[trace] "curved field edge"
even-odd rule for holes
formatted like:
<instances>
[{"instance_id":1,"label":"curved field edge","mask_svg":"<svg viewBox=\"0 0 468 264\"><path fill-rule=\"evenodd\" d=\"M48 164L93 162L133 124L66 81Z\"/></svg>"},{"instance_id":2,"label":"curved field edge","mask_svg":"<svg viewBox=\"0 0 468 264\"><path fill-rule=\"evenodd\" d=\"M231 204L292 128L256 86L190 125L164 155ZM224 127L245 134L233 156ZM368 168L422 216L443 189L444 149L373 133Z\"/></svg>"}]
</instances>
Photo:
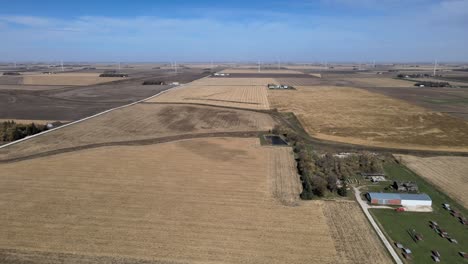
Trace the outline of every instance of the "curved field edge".
<instances>
[{"instance_id":1,"label":"curved field edge","mask_svg":"<svg viewBox=\"0 0 468 264\"><path fill-rule=\"evenodd\" d=\"M269 131L276 123L270 115L263 113L232 109L225 109L203 106L189 105L147 104L137 104L132 106L112 111L97 117L32 138L0 149L0 160L10 160L45 153L52 153L59 150L70 149L88 146L98 146L107 144L118 144L118 142L127 142L121 144L128 144L133 141L152 141L157 142L158 138L177 140L177 136L187 138L192 134L197 138L201 135L212 136L211 134L228 132L233 134L242 132Z\"/></svg>"},{"instance_id":2,"label":"curved field edge","mask_svg":"<svg viewBox=\"0 0 468 264\"><path fill-rule=\"evenodd\" d=\"M0 165L0 195L11 197L0 204L4 213L0 217L1 227L0 248L16 248L36 251L69 252L86 255L102 254L110 256L197 263L217 262L222 263L243 263L247 261L258 263L336 263L336 251L321 209L322 201L301 203L297 206L285 206L275 194L275 190L296 192L297 188L276 188L272 181L273 174L280 173L282 178L298 181L291 159L280 158L292 153L285 148L261 147L258 138L205 138L142 146L117 146L92 149Z\"/></svg>"},{"instance_id":3,"label":"curved field edge","mask_svg":"<svg viewBox=\"0 0 468 264\"><path fill-rule=\"evenodd\" d=\"M446 115L429 111L423 108L379 94L357 88L325 86L309 86L305 87L296 87L298 90L268 91L270 106L284 112L293 112L297 117L309 135L320 139L360 145L400 149L432 150L458 152L468 152L468 122Z\"/></svg>"}]
</instances>

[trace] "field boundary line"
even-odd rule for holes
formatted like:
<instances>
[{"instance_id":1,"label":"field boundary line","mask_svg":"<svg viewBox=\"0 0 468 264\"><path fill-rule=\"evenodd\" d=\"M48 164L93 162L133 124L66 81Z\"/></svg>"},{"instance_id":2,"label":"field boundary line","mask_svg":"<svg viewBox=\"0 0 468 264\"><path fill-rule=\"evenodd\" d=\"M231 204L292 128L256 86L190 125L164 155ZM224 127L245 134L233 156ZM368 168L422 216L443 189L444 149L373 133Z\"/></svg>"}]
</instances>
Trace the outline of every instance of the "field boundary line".
<instances>
[{"instance_id":1,"label":"field boundary line","mask_svg":"<svg viewBox=\"0 0 468 264\"><path fill-rule=\"evenodd\" d=\"M396 252L382 231L375 221L370 213L369 213L367 204L366 204L361 200L360 196L360 192L358 188L354 187L353 186L355 197L362 210L368 219L375 231L394 260L395 263L399 264L403 264L402 260L401 260Z\"/></svg>"},{"instance_id":2,"label":"field boundary line","mask_svg":"<svg viewBox=\"0 0 468 264\"><path fill-rule=\"evenodd\" d=\"M10 159L6 159L0 160L0 164L10 163L56 155L95 148L119 146L140 146L161 144L186 140L205 138L258 138L260 134L267 133L267 131L260 131L242 131L220 132L214 132L182 134L178 135L135 140L123 141L109 142L95 143L84 145L53 150Z\"/></svg>"},{"instance_id":3,"label":"field boundary line","mask_svg":"<svg viewBox=\"0 0 468 264\"><path fill-rule=\"evenodd\" d=\"M106 110L102 112L86 117L58 127L30 136L14 141L4 145L0 146L0 149L29 140L34 138L66 127L74 125L85 121L105 114L110 112L128 107L138 104L156 97L161 95L171 90L172 89L180 87L185 85L186 84L181 84L183 85L176 86L160 92L147 98L142 99L126 105L120 106Z\"/></svg>"}]
</instances>

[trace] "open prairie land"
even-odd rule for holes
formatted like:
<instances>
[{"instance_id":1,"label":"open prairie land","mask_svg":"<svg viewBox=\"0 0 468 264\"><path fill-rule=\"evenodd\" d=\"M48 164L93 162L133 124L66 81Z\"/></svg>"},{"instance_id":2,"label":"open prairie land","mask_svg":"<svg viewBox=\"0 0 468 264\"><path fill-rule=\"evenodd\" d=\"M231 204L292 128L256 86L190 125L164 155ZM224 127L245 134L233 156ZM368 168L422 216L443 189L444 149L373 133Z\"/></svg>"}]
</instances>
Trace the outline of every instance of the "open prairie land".
<instances>
[{"instance_id":1,"label":"open prairie land","mask_svg":"<svg viewBox=\"0 0 468 264\"><path fill-rule=\"evenodd\" d=\"M130 68L125 72L131 72L130 77L119 81L83 86L66 86L54 85L50 86L24 85L12 84L5 87L0 87L0 119L54 120L75 120L90 116L108 109L127 104L149 97L172 87L169 85L142 85L142 81L154 79L167 82L179 82L183 83L192 81L209 75L200 70L183 69L184 71L177 74L171 73L160 69ZM51 75L52 76L58 76L61 74Z\"/></svg>"},{"instance_id":2,"label":"open prairie land","mask_svg":"<svg viewBox=\"0 0 468 264\"><path fill-rule=\"evenodd\" d=\"M406 155L394 155L397 159L401 160L402 163L413 171L427 180L449 195L453 199L460 203L466 208L468 208L468 194L467 190L468 182L468 158L466 157L445 156L427 157L421 157Z\"/></svg>"},{"instance_id":3,"label":"open prairie land","mask_svg":"<svg viewBox=\"0 0 468 264\"><path fill-rule=\"evenodd\" d=\"M323 202L304 202L297 206L285 206L274 197L272 179L277 178L274 174L292 168L292 164L275 164L279 162L290 163L291 159L279 158L284 154L281 148L261 147L257 139L212 138L180 141L162 144L143 146L115 146L86 150L0 165L0 233L1 263L6 261L23 263L32 258L44 258L43 263L63 263L61 256L68 256L68 262L85 259L90 263L99 263L105 257L116 263L123 258L128 263L187 263L339 263L338 255L322 210ZM363 248L376 245L362 243ZM369 258L362 261L375 261Z\"/></svg>"},{"instance_id":4,"label":"open prairie land","mask_svg":"<svg viewBox=\"0 0 468 264\"><path fill-rule=\"evenodd\" d=\"M22 76L22 84L27 85L64 85L69 86L75 85L79 86L84 85L89 85L107 82L121 80L125 78L103 77L99 77L99 73L58 73L56 74L52 74L50 75L46 74L30 75L26 75Z\"/></svg>"},{"instance_id":5,"label":"open prairie land","mask_svg":"<svg viewBox=\"0 0 468 264\"><path fill-rule=\"evenodd\" d=\"M90 73L74 72L72 73L42 74L43 73L31 74L26 74L19 76L0 76L0 84L5 85L25 85L27 90L27 86L70 86L75 86L90 85L114 81L121 80L125 78L103 77L99 77L100 73Z\"/></svg>"},{"instance_id":6,"label":"open prairie land","mask_svg":"<svg viewBox=\"0 0 468 264\"><path fill-rule=\"evenodd\" d=\"M308 86L319 85L323 82L318 78L305 78L301 77L295 78L289 78L285 77L287 78L275 78L276 82L280 84L294 86L292 87L301 86Z\"/></svg>"},{"instance_id":7,"label":"open prairie land","mask_svg":"<svg viewBox=\"0 0 468 264\"><path fill-rule=\"evenodd\" d=\"M274 155L271 155L269 160L271 169L273 170L270 174L271 176L273 197L285 205L298 205L300 200L299 196L302 191L302 185L299 180L299 175L295 172L297 171L296 162L294 159L294 153L292 152L292 148L286 147L271 147L275 148Z\"/></svg>"},{"instance_id":8,"label":"open prairie land","mask_svg":"<svg viewBox=\"0 0 468 264\"><path fill-rule=\"evenodd\" d=\"M228 132L259 131L267 131L273 127L275 123L269 115L261 113L231 109L222 109L207 106L156 104L138 104L133 106L113 111L81 123L75 124L0 150L0 160L11 159L59 150L98 145L146 140L185 135L193 136L197 134L207 133Z\"/></svg>"},{"instance_id":9,"label":"open prairie land","mask_svg":"<svg viewBox=\"0 0 468 264\"><path fill-rule=\"evenodd\" d=\"M63 123L69 122L65 120L34 120L16 119L0 119L0 122L13 121L18 124L29 124L33 123L38 124L42 124L44 125L53 122L59 121Z\"/></svg>"},{"instance_id":10,"label":"open prairie land","mask_svg":"<svg viewBox=\"0 0 468 264\"><path fill-rule=\"evenodd\" d=\"M462 151L468 151L468 123L463 120L415 106L400 100L356 88L324 86L314 86L310 87L296 87L298 90L276 91L268 91L271 108L276 108L281 111L294 112L308 133L315 137L328 140L365 145L408 149Z\"/></svg>"},{"instance_id":11,"label":"open prairie land","mask_svg":"<svg viewBox=\"0 0 468 264\"><path fill-rule=\"evenodd\" d=\"M222 73L244 74L250 74L248 73L257 74L302 74L302 72L297 71L293 70L283 69L261 69L259 73L258 68L254 67L252 68L234 68L223 70Z\"/></svg>"},{"instance_id":12,"label":"open prairie land","mask_svg":"<svg viewBox=\"0 0 468 264\"><path fill-rule=\"evenodd\" d=\"M205 78L196 81L188 85L180 87L148 101L149 102L193 103L224 106L252 109L263 110L269 109L269 104L267 96L267 89L266 85L269 83L274 83L274 80L267 78L254 78L250 79L242 78Z\"/></svg>"},{"instance_id":13,"label":"open prairie land","mask_svg":"<svg viewBox=\"0 0 468 264\"><path fill-rule=\"evenodd\" d=\"M422 88L415 87L411 88L405 88L401 87L397 88L388 87L384 88L366 88L366 90L406 101L412 104L415 104L437 112L445 113L449 115L464 119L468 122L468 89L448 88L432 88L428 87Z\"/></svg>"},{"instance_id":14,"label":"open prairie land","mask_svg":"<svg viewBox=\"0 0 468 264\"><path fill-rule=\"evenodd\" d=\"M397 79L396 79L389 77L350 77L352 78L348 77L347 78L343 78L343 80L348 81L352 83L358 87L414 87L415 82Z\"/></svg>"},{"instance_id":15,"label":"open prairie land","mask_svg":"<svg viewBox=\"0 0 468 264\"><path fill-rule=\"evenodd\" d=\"M275 79L271 78L231 78L215 77L212 77L208 78L203 78L196 80L192 81L190 85L216 86L221 86L219 85L228 86L261 86L265 87L269 84L272 83L276 83Z\"/></svg>"},{"instance_id":16,"label":"open prairie land","mask_svg":"<svg viewBox=\"0 0 468 264\"><path fill-rule=\"evenodd\" d=\"M326 217L329 228L337 250L339 259L338 263L386 263L390 264L393 263L381 242L368 222L357 203L348 201L342 202L335 202L329 201L323 203L323 210Z\"/></svg>"}]
</instances>

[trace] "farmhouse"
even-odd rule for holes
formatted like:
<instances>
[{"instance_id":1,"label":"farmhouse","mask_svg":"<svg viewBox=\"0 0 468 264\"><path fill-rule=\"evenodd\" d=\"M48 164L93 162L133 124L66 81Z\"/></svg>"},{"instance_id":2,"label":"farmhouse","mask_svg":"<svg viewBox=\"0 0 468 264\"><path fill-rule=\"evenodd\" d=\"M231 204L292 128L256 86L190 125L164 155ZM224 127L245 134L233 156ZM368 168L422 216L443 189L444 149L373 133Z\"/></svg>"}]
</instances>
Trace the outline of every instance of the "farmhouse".
<instances>
[{"instance_id":1,"label":"farmhouse","mask_svg":"<svg viewBox=\"0 0 468 264\"><path fill-rule=\"evenodd\" d=\"M430 197L426 194L410 194L388 193L368 193L367 198L371 204L384 205L393 205L408 206L412 207L417 206L432 206L432 201Z\"/></svg>"},{"instance_id":2,"label":"farmhouse","mask_svg":"<svg viewBox=\"0 0 468 264\"><path fill-rule=\"evenodd\" d=\"M383 173L365 173L361 172L360 175L364 178L370 180L373 178L371 177L381 177L385 178L385 174Z\"/></svg>"},{"instance_id":3,"label":"farmhouse","mask_svg":"<svg viewBox=\"0 0 468 264\"><path fill-rule=\"evenodd\" d=\"M288 85L284 85L280 84L281 85L273 84L269 84L267 85L268 89L293 89L293 87Z\"/></svg>"},{"instance_id":4,"label":"farmhouse","mask_svg":"<svg viewBox=\"0 0 468 264\"><path fill-rule=\"evenodd\" d=\"M397 191L410 192L417 192L419 191L418 186L416 183L412 182L400 182L394 181L393 186Z\"/></svg>"}]
</instances>

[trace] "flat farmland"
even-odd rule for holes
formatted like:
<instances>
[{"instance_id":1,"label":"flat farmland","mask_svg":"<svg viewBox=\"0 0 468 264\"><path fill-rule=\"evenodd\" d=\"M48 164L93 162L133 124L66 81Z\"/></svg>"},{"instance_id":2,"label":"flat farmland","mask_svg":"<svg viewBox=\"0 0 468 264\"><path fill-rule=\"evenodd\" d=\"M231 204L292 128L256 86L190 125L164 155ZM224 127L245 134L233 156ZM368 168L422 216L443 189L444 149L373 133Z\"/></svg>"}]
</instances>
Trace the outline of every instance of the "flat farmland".
<instances>
[{"instance_id":1,"label":"flat farmland","mask_svg":"<svg viewBox=\"0 0 468 264\"><path fill-rule=\"evenodd\" d=\"M269 109L269 104L267 96L267 83L274 83L274 80L267 78L255 78L250 79L238 78L204 78L182 87L174 89L169 92L148 101L149 102L194 103L233 107L262 110Z\"/></svg>"},{"instance_id":2,"label":"flat farmland","mask_svg":"<svg viewBox=\"0 0 468 264\"><path fill-rule=\"evenodd\" d=\"M42 124L44 125L49 123L58 121L64 123L69 122L65 120L33 120L15 119L0 119L0 122L13 121L18 124L29 124L33 123L38 124Z\"/></svg>"},{"instance_id":3,"label":"flat farmland","mask_svg":"<svg viewBox=\"0 0 468 264\"><path fill-rule=\"evenodd\" d=\"M13 84L0 84L0 91L3 90L14 90L33 91L41 91L57 89L63 88L69 86L60 86L40 85L31 85Z\"/></svg>"},{"instance_id":4,"label":"flat farmland","mask_svg":"<svg viewBox=\"0 0 468 264\"><path fill-rule=\"evenodd\" d=\"M22 84L25 85L76 85L78 86L83 85L89 85L107 82L121 80L125 78L103 77L99 77L100 73L58 73L56 74L48 74L26 75L22 76Z\"/></svg>"},{"instance_id":5,"label":"flat farmland","mask_svg":"<svg viewBox=\"0 0 468 264\"><path fill-rule=\"evenodd\" d=\"M69 262L86 259L90 263L100 263L104 257L115 263L123 258L128 263L212 263L338 263L338 256L322 208L322 201L305 202L297 206L285 206L274 197L272 181L278 168L292 168L292 164L271 165L279 161L289 163L291 159L274 158L280 148L261 147L257 139L212 138L181 141L147 146L104 147L0 165L0 247L2 251L0 262L9 262L23 263L32 258L42 258L43 263L64 263L60 256L67 255Z\"/></svg>"},{"instance_id":6,"label":"flat farmland","mask_svg":"<svg viewBox=\"0 0 468 264\"><path fill-rule=\"evenodd\" d=\"M427 157L421 157L406 155L395 155L396 158L400 160L406 166L416 173L430 182L466 208L468 208L468 195L467 191L468 181L468 158L466 157L445 156Z\"/></svg>"},{"instance_id":7,"label":"flat farmland","mask_svg":"<svg viewBox=\"0 0 468 264\"><path fill-rule=\"evenodd\" d=\"M255 131L267 131L273 127L275 123L268 114L232 109L222 109L214 107L190 105L146 104L139 103L133 106L113 111L92 119L60 129L32 139L0 149L0 161L10 159L25 157L64 150L70 151L79 148L126 142L131 145L131 142L184 135L194 136L198 134L209 133Z\"/></svg>"},{"instance_id":8,"label":"flat farmland","mask_svg":"<svg viewBox=\"0 0 468 264\"><path fill-rule=\"evenodd\" d=\"M317 78L303 78L299 77L297 78L275 78L276 82L281 84L293 86L293 87L300 86L310 86L322 84L323 82L321 79Z\"/></svg>"},{"instance_id":9,"label":"flat farmland","mask_svg":"<svg viewBox=\"0 0 468 264\"><path fill-rule=\"evenodd\" d=\"M46 87L42 86L18 85L8 85L7 89L0 89L0 119L56 120L77 120L103 111L108 109L127 104L146 98L173 87L169 85L142 85L143 80L155 79L170 82L177 81L182 83L189 82L207 75L200 70L193 70L187 69L177 75L160 69L136 69L130 68L131 73L131 77L118 81L86 86L66 86L54 85Z\"/></svg>"},{"instance_id":10,"label":"flat farmland","mask_svg":"<svg viewBox=\"0 0 468 264\"><path fill-rule=\"evenodd\" d=\"M293 70L285 69L261 69L259 73L258 68L254 67L255 68L236 68L226 69L220 72L224 73L243 74L255 73L262 74L302 74L302 72Z\"/></svg>"},{"instance_id":11,"label":"flat farmland","mask_svg":"<svg viewBox=\"0 0 468 264\"><path fill-rule=\"evenodd\" d=\"M361 77L355 76L357 77L346 77L342 80L347 81L353 83L355 86L360 87L414 87L415 82L397 79L396 79L389 77Z\"/></svg>"},{"instance_id":12,"label":"flat farmland","mask_svg":"<svg viewBox=\"0 0 468 264\"><path fill-rule=\"evenodd\" d=\"M212 77L208 78L203 78L194 81L190 83L196 85L213 86L217 86L221 85L228 86L262 86L266 87L269 83L276 83L275 79L271 78L223 78Z\"/></svg>"},{"instance_id":13,"label":"flat farmland","mask_svg":"<svg viewBox=\"0 0 468 264\"><path fill-rule=\"evenodd\" d=\"M268 93L271 107L286 112L294 112L308 133L315 137L328 140L365 145L407 149L462 151L468 151L468 123L463 120L439 113L376 93L372 93L358 88L326 86L312 86L310 87L296 87L298 90L278 91L269 90Z\"/></svg>"},{"instance_id":14,"label":"flat farmland","mask_svg":"<svg viewBox=\"0 0 468 264\"><path fill-rule=\"evenodd\" d=\"M298 180L300 176L296 173L297 169L297 165L291 148L287 147L271 147L275 149L269 159L270 164L269 168L273 169L269 174L273 176L271 178L272 192L274 197L284 205L298 206L300 202L300 198L299 196L302 191L302 183Z\"/></svg>"},{"instance_id":15,"label":"flat farmland","mask_svg":"<svg viewBox=\"0 0 468 264\"><path fill-rule=\"evenodd\" d=\"M390 258L388 253L368 222L357 203L348 201L340 202L326 201L323 205L324 216L326 216L331 235L335 243L339 258L338 263L386 263L390 264L394 262Z\"/></svg>"},{"instance_id":16,"label":"flat farmland","mask_svg":"<svg viewBox=\"0 0 468 264\"><path fill-rule=\"evenodd\" d=\"M434 88L426 87L424 88L414 87L412 88L365 88L366 90L406 101L412 104L418 105L434 111L444 113L455 117L462 118L468 122L468 89L446 88Z\"/></svg>"}]
</instances>

